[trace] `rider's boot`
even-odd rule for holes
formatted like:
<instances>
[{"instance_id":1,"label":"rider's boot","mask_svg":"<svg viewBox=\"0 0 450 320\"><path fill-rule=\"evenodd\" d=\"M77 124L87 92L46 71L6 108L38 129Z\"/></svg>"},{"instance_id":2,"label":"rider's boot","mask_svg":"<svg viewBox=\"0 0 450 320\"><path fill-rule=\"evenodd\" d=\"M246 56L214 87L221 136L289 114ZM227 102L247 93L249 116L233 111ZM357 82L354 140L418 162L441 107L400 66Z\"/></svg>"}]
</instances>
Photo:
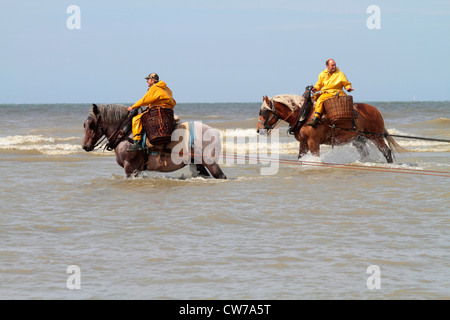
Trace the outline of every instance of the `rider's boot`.
<instances>
[{"instance_id":1,"label":"rider's boot","mask_svg":"<svg viewBox=\"0 0 450 320\"><path fill-rule=\"evenodd\" d=\"M316 116L315 115L312 121L307 123L306 125L311 126L314 128L316 128L320 120L320 118Z\"/></svg>"},{"instance_id":2,"label":"rider's boot","mask_svg":"<svg viewBox=\"0 0 450 320\"><path fill-rule=\"evenodd\" d=\"M139 151L143 150L142 145L142 140L134 140L134 144L129 148L127 150L128 152Z\"/></svg>"}]
</instances>

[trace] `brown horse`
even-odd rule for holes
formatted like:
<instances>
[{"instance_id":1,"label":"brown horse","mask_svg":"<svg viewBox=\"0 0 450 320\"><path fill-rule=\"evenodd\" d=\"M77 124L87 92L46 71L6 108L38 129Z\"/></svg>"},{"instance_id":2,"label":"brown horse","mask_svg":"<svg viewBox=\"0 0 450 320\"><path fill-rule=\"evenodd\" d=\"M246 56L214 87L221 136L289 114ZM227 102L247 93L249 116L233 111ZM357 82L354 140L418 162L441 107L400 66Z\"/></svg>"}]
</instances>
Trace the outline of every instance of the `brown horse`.
<instances>
[{"instance_id":1,"label":"brown horse","mask_svg":"<svg viewBox=\"0 0 450 320\"><path fill-rule=\"evenodd\" d=\"M200 122L190 123L179 123L176 127L171 141L162 150L128 152L127 149L133 144L132 135L129 124L133 114L128 112L126 106L118 105L99 105L93 104L84 123L85 136L82 141L82 148L86 151L93 151L102 137L106 137L108 141L108 149L114 149L117 163L124 168L127 178L142 171L172 172L180 169L189 164L198 171L190 170L196 175L207 177L213 177L217 179L227 179L217 162L221 151L220 134L217 129L212 128ZM191 145L188 146L188 140Z\"/></svg>"},{"instance_id":2,"label":"brown horse","mask_svg":"<svg viewBox=\"0 0 450 320\"><path fill-rule=\"evenodd\" d=\"M277 96L270 99L266 96L263 97L263 103L260 110L257 128L258 134L261 129L266 129L268 133L275 128L278 123L283 120L290 124L290 128L296 128L293 133L297 141L299 141L299 150L298 159L305 155L310 151L312 155L319 157L321 144L333 145L343 145L351 142L357 149L363 161L368 155L368 151L366 147L367 139L373 142L389 163L393 162L392 148L399 152L404 151L388 133L384 125L384 121L380 112L373 106L362 103L355 103L353 107L355 114L354 122L351 120L343 120L337 123L331 123L327 118L325 113L319 125L315 128L303 124L312 119L314 114L314 103L309 109L303 122L298 125L299 113L304 111L301 107L306 99L304 96L285 95L283 96ZM280 101L294 101L298 101L298 104L281 103ZM283 99L275 99L278 97Z\"/></svg>"}]
</instances>

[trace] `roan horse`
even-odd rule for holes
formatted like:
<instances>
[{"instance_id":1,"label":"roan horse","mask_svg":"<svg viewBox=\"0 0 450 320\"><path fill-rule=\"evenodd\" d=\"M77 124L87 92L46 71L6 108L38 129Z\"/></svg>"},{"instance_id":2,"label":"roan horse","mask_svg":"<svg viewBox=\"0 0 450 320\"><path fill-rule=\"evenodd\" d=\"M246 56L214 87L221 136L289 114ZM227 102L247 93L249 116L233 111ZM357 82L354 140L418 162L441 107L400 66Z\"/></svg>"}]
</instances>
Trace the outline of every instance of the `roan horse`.
<instances>
[{"instance_id":1,"label":"roan horse","mask_svg":"<svg viewBox=\"0 0 450 320\"><path fill-rule=\"evenodd\" d=\"M184 142L179 140L168 143L162 151L145 153L141 151L128 152L127 150L132 144L132 133L130 127L131 118L136 114L128 112L126 106L112 104L104 105L100 105L93 104L89 112L88 118L84 122L85 135L82 141L82 148L88 152L94 150L101 140L104 135L108 141L107 145L109 150L114 149L117 163L124 168L127 177L135 175L142 171L172 172L180 169L186 166L186 164L191 164L191 171L196 174L206 177L213 177L217 179L226 179L226 177L217 163L217 159L221 150L221 145L220 136L218 130L210 127L200 122L195 123L202 128L197 128L198 135L209 136L211 139L202 139L199 146L196 145L196 153L201 153L200 158L196 154L196 161L192 161L193 159L190 154L171 153L171 150L180 150L179 143ZM185 123L179 123L174 130L181 129L180 132L187 132L184 136L180 134L180 138L189 140L189 124ZM191 149L181 148L184 152ZM192 171L192 166L197 172ZM205 156L208 151L209 157Z\"/></svg>"},{"instance_id":2,"label":"roan horse","mask_svg":"<svg viewBox=\"0 0 450 320\"><path fill-rule=\"evenodd\" d=\"M325 113L319 125L315 128L303 124L312 119L314 114L314 102L310 107L308 112L306 112L304 121L299 123L299 115L304 112L305 102L306 96L284 95L282 100L294 100L299 101L298 106L290 105L286 103L281 103L274 97L270 99L266 96L263 97L263 103L260 110L257 128L258 134L261 129L266 129L268 133L276 127L279 121L283 120L287 122L293 130L294 137L299 143L299 150L298 159L300 159L310 151L313 156L319 156L321 144L333 145L343 145L348 143L352 143L358 151L363 162L368 155L366 143L368 139L373 142L389 163L393 162L392 150L399 152L405 151L388 133L384 125L384 121L380 112L373 106L362 103L354 103L353 108L355 113L354 122L348 119L338 123L331 123L327 118ZM384 142L386 138L388 145Z\"/></svg>"}]
</instances>

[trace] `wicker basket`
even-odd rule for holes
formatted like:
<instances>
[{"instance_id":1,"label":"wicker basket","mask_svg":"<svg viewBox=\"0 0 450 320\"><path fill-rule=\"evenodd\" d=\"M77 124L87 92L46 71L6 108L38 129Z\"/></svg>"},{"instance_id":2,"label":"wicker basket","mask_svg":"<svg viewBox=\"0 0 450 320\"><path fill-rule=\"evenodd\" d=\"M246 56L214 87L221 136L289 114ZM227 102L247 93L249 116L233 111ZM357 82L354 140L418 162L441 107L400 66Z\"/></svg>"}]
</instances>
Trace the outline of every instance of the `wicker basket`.
<instances>
[{"instance_id":1,"label":"wicker basket","mask_svg":"<svg viewBox=\"0 0 450 320\"><path fill-rule=\"evenodd\" d=\"M171 140L171 136L174 129L175 124L174 117L174 113L172 109L168 108L156 107L152 107L149 111L143 114L141 118L143 127L147 135L149 142L153 145L159 145L169 143Z\"/></svg>"},{"instance_id":2,"label":"wicker basket","mask_svg":"<svg viewBox=\"0 0 450 320\"><path fill-rule=\"evenodd\" d=\"M354 118L353 109L353 97L349 95L345 95L343 96L335 96L325 100L324 102L324 106L328 119L332 122L343 120L350 120Z\"/></svg>"}]
</instances>

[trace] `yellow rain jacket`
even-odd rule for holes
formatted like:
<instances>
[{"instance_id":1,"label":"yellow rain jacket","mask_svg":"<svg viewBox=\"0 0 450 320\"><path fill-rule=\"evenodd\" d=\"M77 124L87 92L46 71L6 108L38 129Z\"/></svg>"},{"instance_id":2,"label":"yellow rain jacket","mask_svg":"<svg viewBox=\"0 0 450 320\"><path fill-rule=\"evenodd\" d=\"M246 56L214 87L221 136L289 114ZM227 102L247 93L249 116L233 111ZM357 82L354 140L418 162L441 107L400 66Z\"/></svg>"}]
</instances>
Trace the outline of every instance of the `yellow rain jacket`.
<instances>
[{"instance_id":1,"label":"yellow rain jacket","mask_svg":"<svg viewBox=\"0 0 450 320\"><path fill-rule=\"evenodd\" d=\"M344 87L347 91L351 87L351 83L347 79L344 73L339 70L339 68L336 68L336 71L332 74L329 73L327 68L319 74L319 78L317 82L314 87L317 91L321 91L324 93L328 93L335 94L339 91Z\"/></svg>"},{"instance_id":2,"label":"yellow rain jacket","mask_svg":"<svg viewBox=\"0 0 450 320\"><path fill-rule=\"evenodd\" d=\"M132 107L133 109L138 107L147 106L151 107L155 106L159 106L173 109L177 102L173 99L172 92L167 86L164 81L159 81L150 87L144 97L135 103Z\"/></svg>"},{"instance_id":3,"label":"yellow rain jacket","mask_svg":"<svg viewBox=\"0 0 450 320\"><path fill-rule=\"evenodd\" d=\"M333 97L337 93L344 88L347 90L351 88L351 83L347 79L344 73L339 70L337 67L336 70L333 74L328 73L328 69L326 69L319 74L319 78L314 87L317 91L321 91L322 93L319 97L316 103L315 112L320 118L323 113L323 102L327 99Z\"/></svg>"},{"instance_id":4,"label":"yellow rain jacket","mask_svg":"<svg viewBox=\"0 0 450 320\"><path fill-rule=\"evenodd\" d=\"M150 108L156 106L173 109L177 102L173 99L172 92L167 86L164 81L159 81L151 86L148 90L144 97L135 103L132 107L133 109L138 107L147 106ZM133 139L136 140L141 140L141 135L143 127L142 128L141 117L144 114L142 113L132 118L132 131L134 136Z\"/></svg>"}]
</instances>

